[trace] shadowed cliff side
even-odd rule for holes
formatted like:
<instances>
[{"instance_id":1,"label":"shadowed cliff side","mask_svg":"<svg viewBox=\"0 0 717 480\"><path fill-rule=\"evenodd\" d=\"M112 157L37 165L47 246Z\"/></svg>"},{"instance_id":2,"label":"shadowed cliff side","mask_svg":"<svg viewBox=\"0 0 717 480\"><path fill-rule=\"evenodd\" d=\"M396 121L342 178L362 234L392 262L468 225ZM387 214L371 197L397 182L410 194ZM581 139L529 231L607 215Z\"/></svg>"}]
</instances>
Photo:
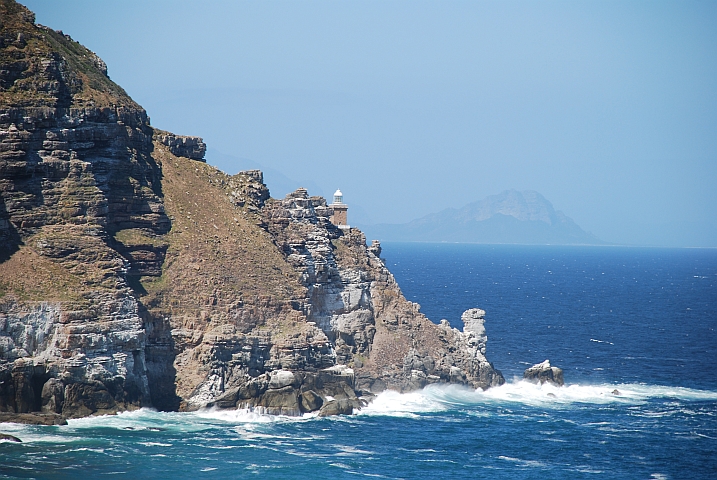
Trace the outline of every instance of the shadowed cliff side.
<instances>
[{"instance_id":1,"label":"shadowed cliff side","mask_svg":"<svg viewBox=\"0 0 717 480\"><path fill-rule=\"evenodd\" d=\"M1 196L0 235L3 239L0 272L0 411L20 413L38 411L70 417L150 405L145 363L145 332L137 301L127 281L127 261L112 245L112 235L127 228L142 229L148 236L164 234L170 227L161 202L161 174L152 156L152 133L146 113L106 76L105 64L94 54L63 34L34 24L34 14L13 1L0 2L0 38L0 190Z\"/></svg>"}]
</instances>

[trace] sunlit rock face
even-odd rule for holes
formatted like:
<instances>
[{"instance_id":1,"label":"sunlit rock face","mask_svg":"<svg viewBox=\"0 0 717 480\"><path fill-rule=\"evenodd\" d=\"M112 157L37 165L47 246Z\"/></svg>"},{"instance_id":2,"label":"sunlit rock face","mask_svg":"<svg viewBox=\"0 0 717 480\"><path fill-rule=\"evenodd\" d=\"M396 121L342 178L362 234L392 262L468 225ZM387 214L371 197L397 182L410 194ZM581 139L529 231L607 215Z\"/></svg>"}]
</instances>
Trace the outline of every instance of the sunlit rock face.
<instances>
[{"instance_id":1,"label":"sunlit rock face","mask_svg":"<svg viewBox=\"0 0 717 480\"><path fill-rule=\"evenodd\" d=\"M365 236L357 229L342 230L332 225L329 219L331 212L323 198L310 196L301 188L281 201L274 201L265 207L265 216L268 227L307 288L308 319L321 328L331 341L336 352L337 362L351 366L356 371L357 389L375 393L387 388L405 391L420 388L431 383L450 382L485 388L503 383L503 376L485 359L486 337L483 325L485 312L478 309L468 310L463 317L466 327L462 333L446 324L435 325L419 312L419 306L405 299L393 277L380 258L380 245L375 241L367 248Z\"/></svg>"}]
</instances>

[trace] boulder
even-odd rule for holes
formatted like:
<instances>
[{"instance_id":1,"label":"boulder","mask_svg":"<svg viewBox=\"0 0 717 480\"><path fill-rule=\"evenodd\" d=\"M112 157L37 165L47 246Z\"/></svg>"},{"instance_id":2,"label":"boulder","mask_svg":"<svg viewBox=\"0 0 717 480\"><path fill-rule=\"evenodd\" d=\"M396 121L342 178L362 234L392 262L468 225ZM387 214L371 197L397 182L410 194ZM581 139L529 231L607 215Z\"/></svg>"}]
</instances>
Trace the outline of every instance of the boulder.
<instances>
[{"instance_id":1,"label":"boulder","mask_svg":"<svg viewBox=\"0 0 717 480\"><path fill-rule=\"evenodd\" d=\"M206 407L227 408L233 408L236 406L237 398L239 393L239 389L240 388L236 387L228 390L214 401L207 403Z\"/></svg>"},{"instance_id":2,"label":"boulder","mask_svg":"<svg viewBox=\"0 0 717 480\"><path fill-rule=\"evenodd\" d=\"M290 385L294 384L298 381L295 376L291 371L285 370L278 370L271 372L271 375L268 387L270 389L280 389Z\"/></svg>"},{"instance_id":3,"label":"boulder","mask_svg":"<svg viewBox=\"0 0 717 480\"><path fill-rule=\"evenodd\" d=\"M349 415L353 413L354 406L352 401L349 399L340 399L336 400L332 400L324 404L319 411L319 416L323 417L335 415Z\"/></svg>"},{"instance_id":4,"label":"boulder","mask_svg":"<svg viewBox=\"0 0 717 480\"><path fill-rule=\"evenodd\" d=\"M269 389L256 401L256 406L263 407L263 412L272 415L300 416L301 412L299 406L298 395L296 389L289 385L279 389Z\"/></svg>"},{"instance_id":5,"label":"boulder","mask_svg":"<svg viewBox=\"0 0 717 480\"><path fill-rule=\"evenodd\" d=\"M523 378L534 383L538 383L542 384L546 382L559 386L564 386L563 370L557 367L551 366L550 361L546 359L544 362L532 366L524 371Z\"/></svg>"},{"instance_id":6,"label":"boulder","mask_svg":"<svg viewBox=\"0 0 717 480\"><path fill-rule=\"evenodd\" d=\"M97 413L104 414L117 412L117 404L105 385L99 382L91 383L74 383L67 386L65 390L65 399L62 410L62 415L67 418L79 418Z\"/></svg>"},{"instance_id":7,"label":"boulder","mask_svg":"<svg viewBox=\"0 0 717 480\"><path fill-rule=\"evenodd\" d=\"M304 391L300 396L300 405L301 409L305 412L313 412L321 408L323 404L323 400L317 393L312 390Z\"/></svg>"}]
</instances>

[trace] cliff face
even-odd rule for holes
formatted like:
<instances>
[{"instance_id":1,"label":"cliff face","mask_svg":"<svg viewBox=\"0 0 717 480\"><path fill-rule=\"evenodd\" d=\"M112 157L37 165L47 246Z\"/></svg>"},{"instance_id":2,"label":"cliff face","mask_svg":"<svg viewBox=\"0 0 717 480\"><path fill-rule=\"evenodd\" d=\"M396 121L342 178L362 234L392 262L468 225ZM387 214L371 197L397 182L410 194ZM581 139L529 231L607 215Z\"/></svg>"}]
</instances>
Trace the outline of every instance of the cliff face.
<instances>
[{"instance_id":1,"label":"cliff face","mask_svg":"<svg viewBox=\"0 0 717 480\"><path fill-rule=\"evenodd\" d=\"M150 404L145 362L145 333L138 302L127 282L128 263L112 236L128 228L142 229L149 235L165 234L171 227L161 201L160 169L152 158L152 132L145 112L105 75L106 68L96 55L58 32L33 25L31 12L12 2L2 2L0 94L0 237L1 241L0 286L4 294L0 300L0 410L22 412L40 410L72 417ZM151 253L160 258L161 249Z\"/></svg>"},{"instance_id":2,"label":"cliff face","mask_svg":"<svg viewBox=\"0 0 717 480\"><path fill-rule=\"evenodd\" d=\"M433 382L456 382L482 388L503 382L501 375L486 362L482 310L467 311L465 333L429 322L404 296L379 257L380 245L367 246L360 230L340 231L327 220L332 212L324 200L300 190L280 201L271 199L259 171L228 176L201 161L206 147L199 138L178 136L151 128L147 114L107 77L106 65L94 54L61 33L34 24L32 12L9 0L0 1L0 401L0 415L42 411L48 416L74 417L152 405L161 409L192 409L207 405L256 407L271 413L297 414L322 408L325 414L344 413L361 404L360 395L391 388L407 391Z\"/></svg>"},{"instance_id":3,"label":"cliff face","mask_svg":"<svg viewBox=\"0 0 717 480\"><path fill-rule=\"evenodd\" d=\"M503 383L502 377L485 359L485 331L482 326L485 312L477 309L465 312L466 331L462 332L449 328L447 321L437 326L420 313L418 305L405 299L394 278L380 258L381 248L377 241L367 248L364 234L355 228L344 232L329 222L330 209L322 197L308 197L305 191L299 190L283 200L268 202L263 212L270 231L289 261L299 272L307 293L305 303L309 305L308 320L318 326L332 342L338 362L352 367L356 376L356 387L363 391L379 392L387 388L403 391L412 390L435 382L454 382L483 388Z\"/></svg>"}]
</instances>

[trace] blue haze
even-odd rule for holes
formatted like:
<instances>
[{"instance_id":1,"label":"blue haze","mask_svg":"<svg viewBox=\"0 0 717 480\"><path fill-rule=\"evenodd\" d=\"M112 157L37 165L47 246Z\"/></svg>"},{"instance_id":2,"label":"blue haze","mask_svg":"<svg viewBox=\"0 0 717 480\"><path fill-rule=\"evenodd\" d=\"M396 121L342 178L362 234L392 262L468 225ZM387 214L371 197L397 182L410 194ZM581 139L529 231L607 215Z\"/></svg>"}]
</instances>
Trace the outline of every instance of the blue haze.
<instances>
[{"instance_id":1,"label":"blue haze","mask_svg":"<svg viewBox=\"0 0 717 480\"><path fill-rule=\"evenodd\" d=\"M39 22L64 31L97 53L108 63L110 76L147 109L156 127L206 138L209 161L231 174L250 164L270 171L266 178L275 197L299 185L307 186L312 194L328 194L341 187L354 224L401 223L450 207L456 208L507 189L537 190L584 229L607 242L648 245L717 246L717 48L717 3L690 1L544 1L394 1L390 2L324 1L157 1L26 0Z\"/></svg>"}]
</instances>

